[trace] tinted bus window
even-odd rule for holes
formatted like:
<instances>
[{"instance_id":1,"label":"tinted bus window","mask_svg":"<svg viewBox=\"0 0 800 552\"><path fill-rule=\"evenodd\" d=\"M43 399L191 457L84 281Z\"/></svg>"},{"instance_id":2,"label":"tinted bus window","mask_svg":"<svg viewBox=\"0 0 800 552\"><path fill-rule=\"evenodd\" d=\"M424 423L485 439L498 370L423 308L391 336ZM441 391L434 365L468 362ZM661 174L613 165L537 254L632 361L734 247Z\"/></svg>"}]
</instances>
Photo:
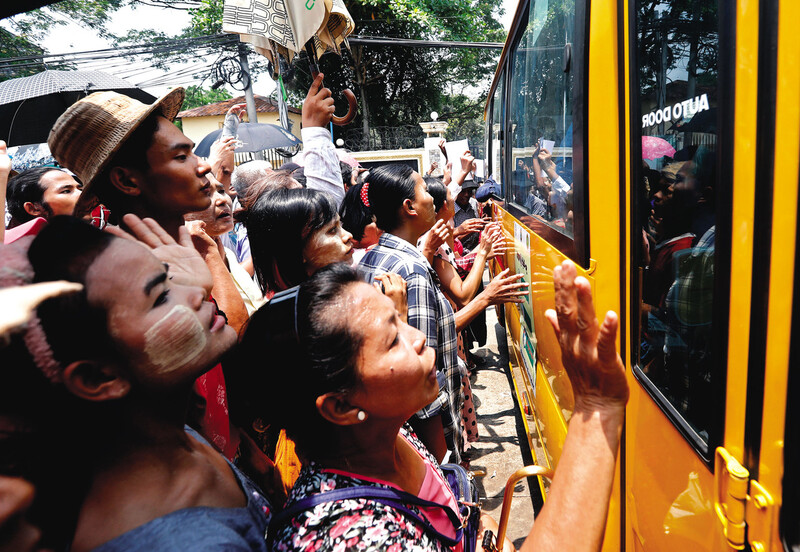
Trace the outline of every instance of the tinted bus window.
<instances>
[{"instance_id":1,"label":"tinted bus window","mask_svg":"<svg viewBox=\"0 0 800 552\"><path fill-rule=\"evenodd\" d=\"M632 136L641 141L641 158L634 191L634 246L639 272L639 322L636 337L639 369L653 385L651 392L662 404L666 401L694 434L695 440L707 444L712 415L712 384L725 368L715 354L713 326L727 321L714 319L714 286L716 277L715 242L717 216L717 151L718 61L719 41L717 3L710 0L638 0L636 4L636 70L632 94L638 94L638 116L634 118Z\"/></svg>"},{"instance_id":2,"label":"tinted bus window","mask_svg":"<svg viewBox=\"0 0 800 552\"><path fill-rule=\"evenodd\" d=\"M491 149L490 153L491 159L491 170L496 182L505 184L504 175L502 143L502 135L504 92L505 89L504 82L505 73L503 72L500 76L492 101L491 118L490 125Z\"/></svg>"},{"instance_id":3,"label":"tinted bus window","mask_svg":"<svg viewBox=\"0 0 800 552\"><path fill-rule=\"evenodd\" d=\"M512 172L506 180L512 187L508 199L530 214L540 217L562 233L572 236L572 71L565 71L565 57L572 42L575 10L574 0L531 0L527 25L516 48L512 62L511 103L510 114L511 130Z\"/></svg>"}]
</instances>

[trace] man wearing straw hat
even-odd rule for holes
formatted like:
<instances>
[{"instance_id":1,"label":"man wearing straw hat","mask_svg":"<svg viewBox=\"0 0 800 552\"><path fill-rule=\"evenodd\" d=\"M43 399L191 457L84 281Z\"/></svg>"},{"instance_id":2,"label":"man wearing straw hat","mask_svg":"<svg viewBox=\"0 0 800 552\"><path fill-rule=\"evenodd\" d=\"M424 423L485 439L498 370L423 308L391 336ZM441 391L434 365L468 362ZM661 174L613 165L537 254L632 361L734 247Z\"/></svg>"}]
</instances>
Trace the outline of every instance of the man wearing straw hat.
<instances>
[{"instance_id":1,"label":"man wearing straw hat","mask_svg":"<svg viewBox=\"0 0 800 552\"><path fill-rule=\"evenodd\" d=\"M193 143L172 122L184 100L184 88L175 88L149 106L122 94L113 92L94 93L73 104L55 123L48 140L51 151L60 164L72 170L84 184L84 190L74 212L78 217L89 211L99 202L111 209L112 221L120 222L124 214L132 213L141 218L152 217L177 241L184 214L205 209L210 205L211 185L206 176L212 168L193 153Z\"/></svg>"}]
</instances>

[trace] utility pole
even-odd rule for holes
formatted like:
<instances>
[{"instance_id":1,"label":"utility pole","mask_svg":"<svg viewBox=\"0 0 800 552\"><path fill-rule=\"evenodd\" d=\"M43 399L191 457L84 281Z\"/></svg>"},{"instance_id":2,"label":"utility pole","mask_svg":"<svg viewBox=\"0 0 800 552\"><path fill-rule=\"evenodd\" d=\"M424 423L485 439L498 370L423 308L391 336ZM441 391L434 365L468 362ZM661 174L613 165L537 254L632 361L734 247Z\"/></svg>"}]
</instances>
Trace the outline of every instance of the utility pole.
<instances>
[{"instance_id":1,"label":"utility pole","mask_svg":"<svg viewBox=\"0 0 800 552\"><path fill-rule=\"evenodd\" d=\"M245 89L245 97L249 122L253 123L257 123L257 112L252 85L252 79L248 61L246 48L242 42L238 42L238 53L243 73L246 79L247 85Z\"/></svg>"},{"instance_id":2,"label":"utility pole","mask_svg":"<svg viewBox=\"0 0 800 552\"><path fill-rule=\"evenodd\" d=\"M237 47L241 66L247 83L245 90L246 107L249 123L258 123L257 113L252 84L252 79L248 61L246 48L242 42L239 42ZM254 157L262 161L264 158L263 152L255 152Z\"/></svg>"}]
</instances>

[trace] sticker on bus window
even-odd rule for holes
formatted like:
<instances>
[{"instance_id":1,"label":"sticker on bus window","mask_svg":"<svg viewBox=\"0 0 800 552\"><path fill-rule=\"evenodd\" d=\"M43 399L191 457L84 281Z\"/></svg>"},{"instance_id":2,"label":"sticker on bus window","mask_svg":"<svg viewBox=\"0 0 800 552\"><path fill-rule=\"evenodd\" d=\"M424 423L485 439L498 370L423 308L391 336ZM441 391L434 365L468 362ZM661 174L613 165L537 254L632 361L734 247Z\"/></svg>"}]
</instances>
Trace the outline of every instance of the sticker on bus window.
<instances>
[{"instance_id":1,"label":"sticker on bus window","mask_svg":"<svg viewBox=\"0 0 800 552\"><path fill-rule=\"evenodd\" d=\"M525 327L523 322L524 316L520 315L520 350L523 363L533 390L533 399L536 395L536 340L535 335L530 335Z\"/></svg>"},{"instance_id":2,"label":"sticker on bus window","mask_svg":"<svg viewBox=\"0 0 800 552\"><path fill-rule=\"evenodd\" d=\"M642 116L642 128L644 129L663 122L678 121L682 119L690 119L699 112L708 110L710 109L707 94L706 94L675 103L674 105L655 110Z\"/></svg>"},{"instance_id":3,"label":"sticker on bus window","mask_svg":"<svg viewBox=\"0 0 800 552\"><path fill-rule=\"evenodd\" d=\"M530 249L530 234L527 228L524 227L515 221L514 226L515 260L515 272L523 275L522 281L531 286L530 260L531 256ZM529 292L523 302L520 309L524 322L524 326L530 334L534 334L532 306L531 301L531 295Z\"/></svg>"}]
</instances>

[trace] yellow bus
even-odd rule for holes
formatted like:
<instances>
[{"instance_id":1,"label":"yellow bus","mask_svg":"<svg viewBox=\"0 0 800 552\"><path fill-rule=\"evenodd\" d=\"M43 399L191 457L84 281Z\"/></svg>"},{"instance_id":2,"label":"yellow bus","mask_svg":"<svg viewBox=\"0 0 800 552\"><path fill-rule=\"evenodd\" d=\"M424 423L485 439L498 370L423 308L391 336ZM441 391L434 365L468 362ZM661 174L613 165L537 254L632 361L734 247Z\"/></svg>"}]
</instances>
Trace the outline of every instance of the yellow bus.
<instances>
[{"instance_id":1,"label":"yellow bus","mask_svg":"<svg viewBox=\"0 0 800 552\"><path fill-rule=\"evenodd\" d=\"M491 207L516 245L493 270L505 265L524 273L532 292L525 303L504 308L516 394L537 464L557 466L572 405L571 387L560 362L558 345L543 312L553 306L552 267L571 257L592 284L598 312L614 309L621 317L620 347L629 377L631 395L603 549L639 551L709 550L800 551L800 407L788 399L800 392L800 373L788 369L800 365L800 279L796 280L800 130L800 1L790 0L520 0L497 70L485 109L487 168L503 189Z\"/></svg>"}]
</instances>

